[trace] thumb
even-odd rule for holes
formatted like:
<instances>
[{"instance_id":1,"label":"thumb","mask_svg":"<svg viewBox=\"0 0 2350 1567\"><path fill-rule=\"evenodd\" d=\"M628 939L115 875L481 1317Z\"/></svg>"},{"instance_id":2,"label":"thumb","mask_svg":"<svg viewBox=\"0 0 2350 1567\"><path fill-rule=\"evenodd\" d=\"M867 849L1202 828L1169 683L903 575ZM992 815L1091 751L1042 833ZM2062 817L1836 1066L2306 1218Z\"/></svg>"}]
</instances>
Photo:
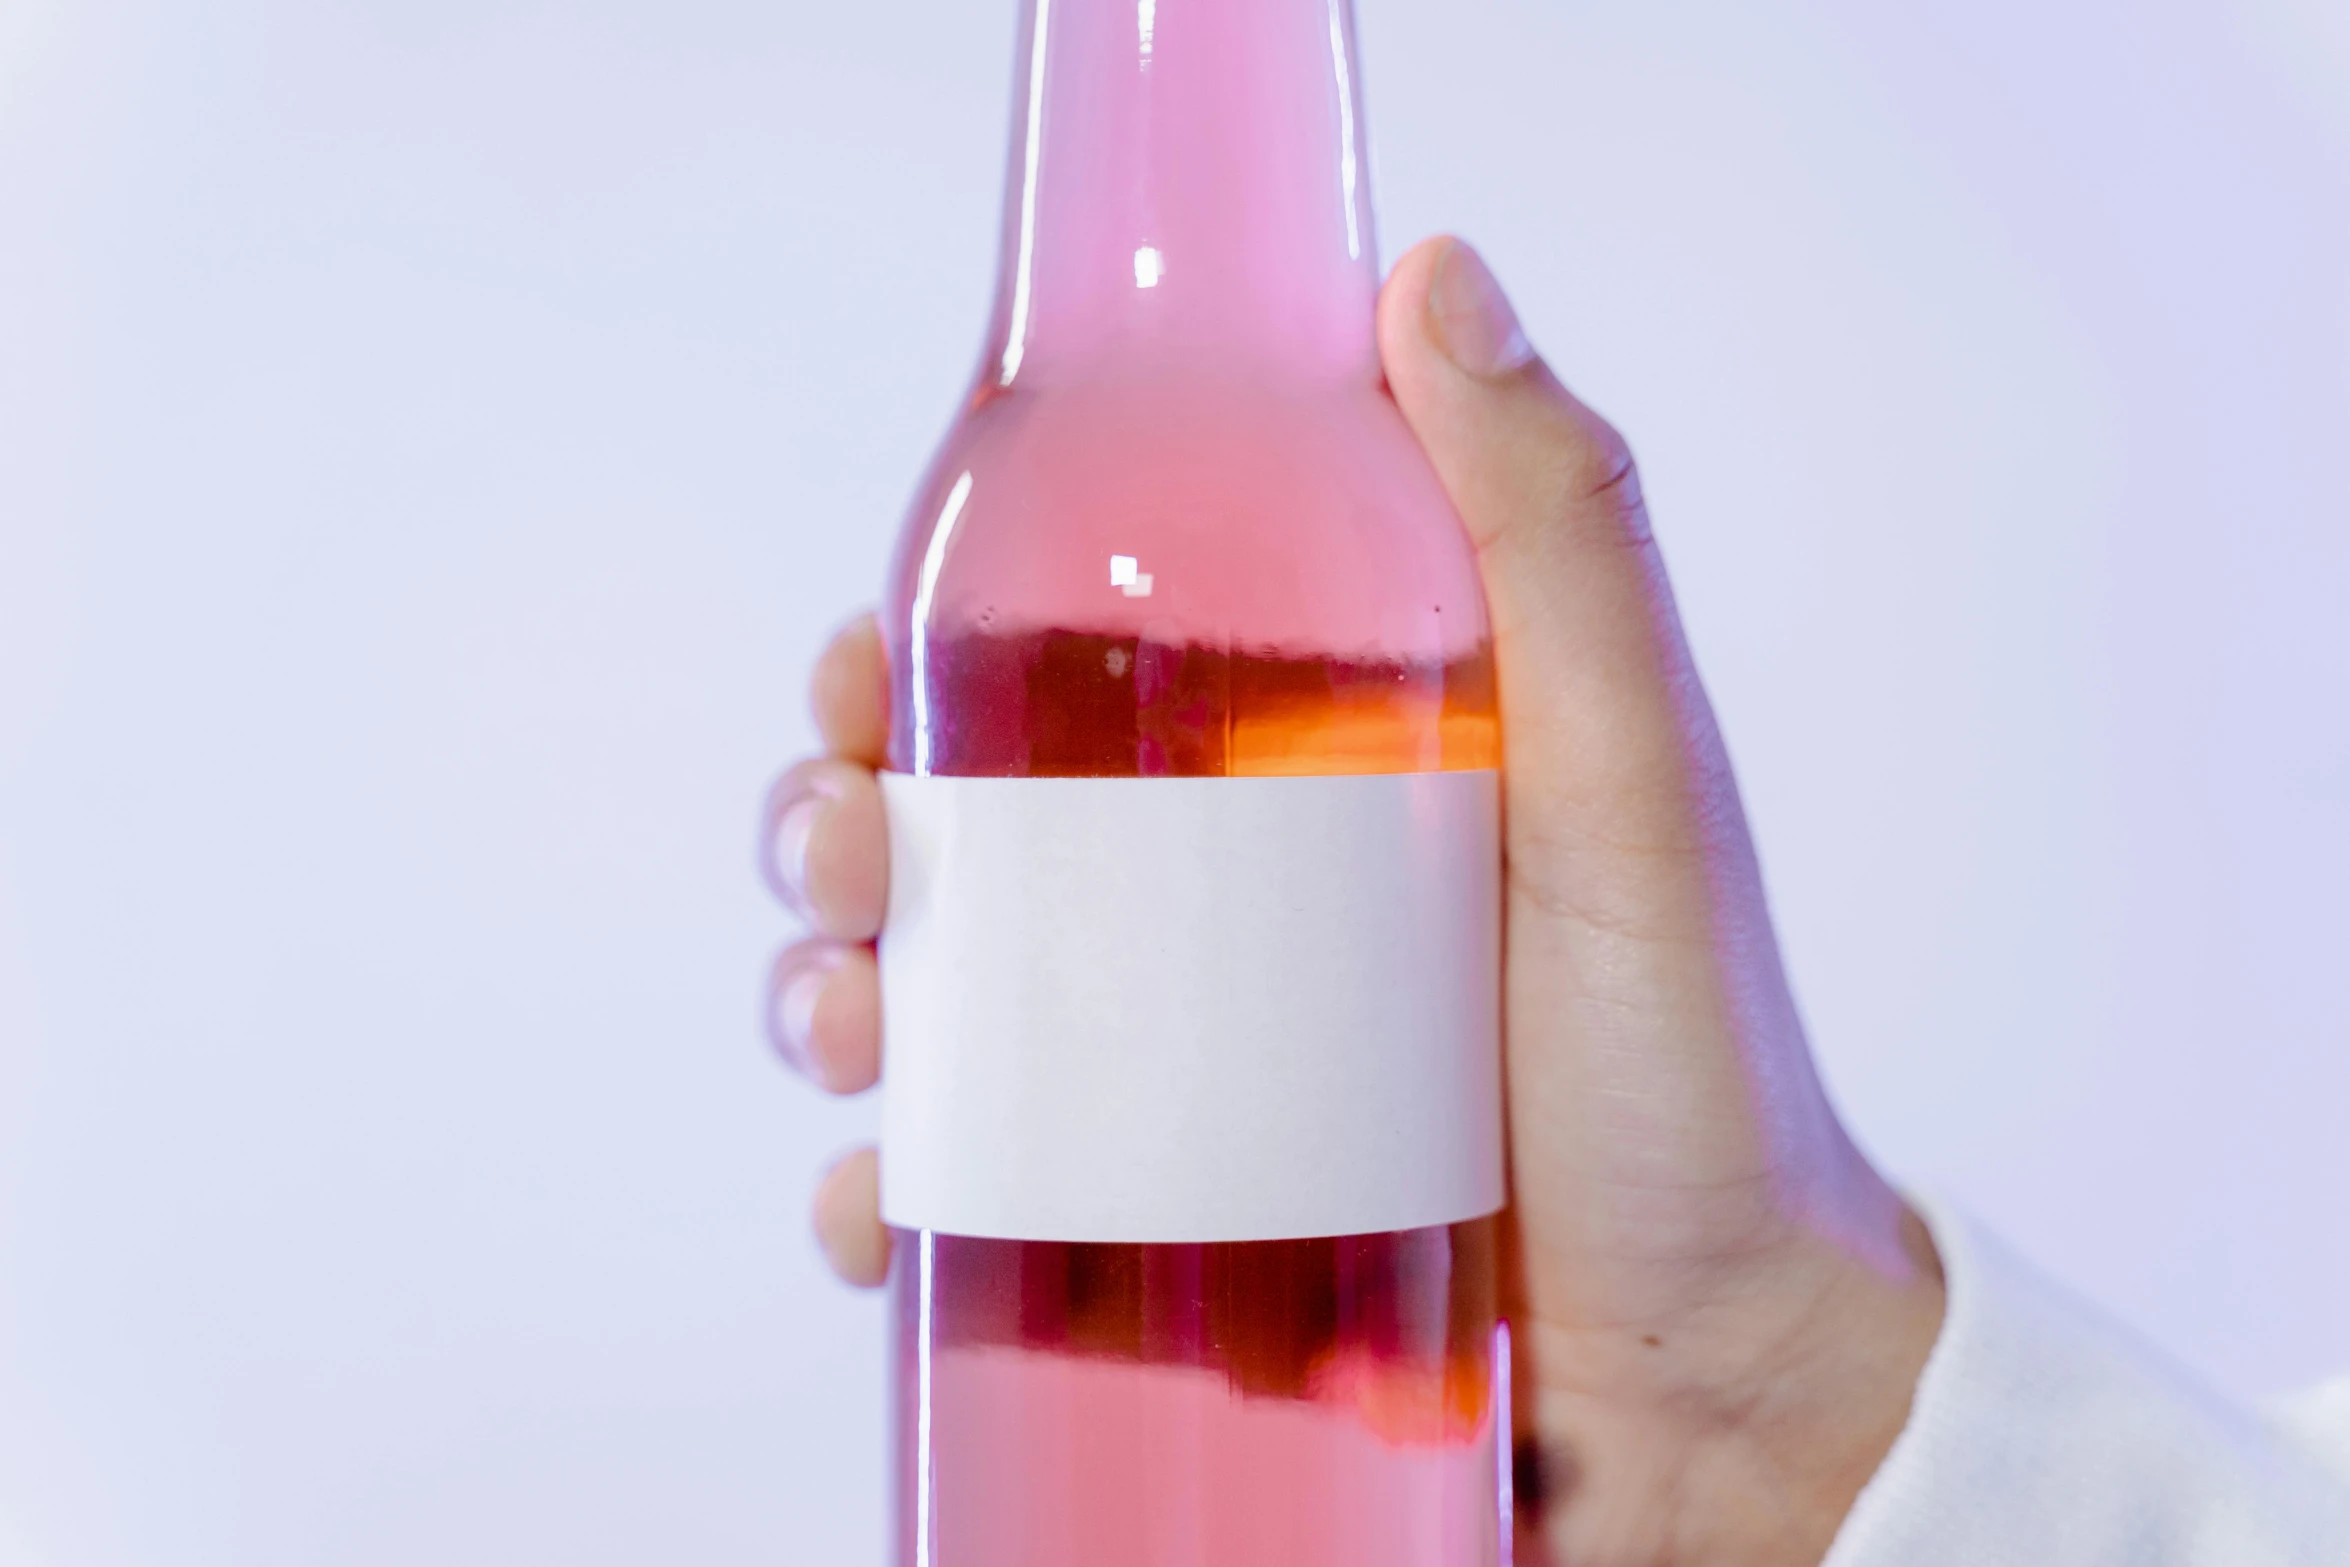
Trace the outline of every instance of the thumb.
<instances>
[{"instance_id":1,"label":"thumb","mask_svg":"<svg viewBox=\"0 0 2350 1567\"><path fill-rule=\"evenodd\" d=\"M1688 653L1628 447L1612 428L1564 388L1534 354L1497 283L1467 244L1445 238L1421 244L1399 261L1380 299L1379 336L1388 383L1459 511L1476 549L1492 616L1504 739L1508 902L1507 1020L1517 1200L1530 1245L1562 1256L1662 1252L1680 1262L1735 1252L1781 1224L1824 1229L1867 1251L1886 1244L1889 1195L1858 1160L1821 1094L1780 965L1757 866L1719 733ZM1674 1193L1721 1192L1723 1202L1691 1204Z\"/></svg>"},{"instance_id":2,"label":"thumb","mask_svg":"<svg viewBox=\"0 0 2350 1567\"><path fill-rule=\"evenodd\" d=\"M1514 1413L1533 1450L1575 1460L1575 1494L1543 1526L1560 1555L1690 1555L1712 1528L1723 1559L1758 1560L1754 1520L1779 1542L1772 1559L1815 1560L1908 1416L1909 1392L1939 1330L1943 1299L1931 1241L1844 1135L1818 1083L1780 963L1754 854L1718 731L1690 659L1626 445L1537 361L1498 286L1467 245L1440 239L1401 260L1380 299L1380 344L1390 387L1461 514L1477 553L1492 619L1503 734L1507 872L1505 1009L1513 1210L1503 1236L1523 1398ZM1694 1486L1710 1498L1701 1520L1680 1505Z\"/></svg>"},{"instance_id":3,"label":"thumb","mask_svg":"<svg viewBox=\"0 0 2350 1567\"><path fill-rule=\"evenodd\" d=\"M1734 807L1716 733L1689 659L1629 449L1616 431L1563 387L1533 353L1504 294L1474 250L1459 240L1432 239L1398 262L1381 299L1380 338L1389 384L1463 518L1477 551L1494 627L1511 789L1513 872L1542 905L1662 936L1704 936L1708 917L1703 876L1645 875L1630 884L1597 872L1604 860L1634 851L1650 862L1691 860L1722 836L1719 807Z\"/></svg>"}]
</instances>

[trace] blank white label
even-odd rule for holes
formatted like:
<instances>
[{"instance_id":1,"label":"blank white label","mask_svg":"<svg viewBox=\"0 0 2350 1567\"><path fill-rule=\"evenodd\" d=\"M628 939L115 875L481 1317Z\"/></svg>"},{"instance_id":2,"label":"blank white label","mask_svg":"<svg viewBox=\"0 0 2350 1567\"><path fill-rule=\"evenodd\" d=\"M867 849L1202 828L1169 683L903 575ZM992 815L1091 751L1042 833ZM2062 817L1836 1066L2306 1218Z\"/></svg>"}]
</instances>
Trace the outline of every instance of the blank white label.
<instances>
[{"instance_id":1,"label":"blank white label","mask_svg":"<svg viewBox=\"0 0 2350 1567\"><path fill-rule=\"evenodd\" d=\"M1497 782L1491 771L1287 778L990 778L882 775L890 818L891 890L881 952L884 1040L882 1207L890 1224L965 1235L1059 1241L1230 1241L1378 1232L1453 1222L1498 1210L1504 1200L1498 1027L1500 915Z\"/></svg>"}]
</instances>

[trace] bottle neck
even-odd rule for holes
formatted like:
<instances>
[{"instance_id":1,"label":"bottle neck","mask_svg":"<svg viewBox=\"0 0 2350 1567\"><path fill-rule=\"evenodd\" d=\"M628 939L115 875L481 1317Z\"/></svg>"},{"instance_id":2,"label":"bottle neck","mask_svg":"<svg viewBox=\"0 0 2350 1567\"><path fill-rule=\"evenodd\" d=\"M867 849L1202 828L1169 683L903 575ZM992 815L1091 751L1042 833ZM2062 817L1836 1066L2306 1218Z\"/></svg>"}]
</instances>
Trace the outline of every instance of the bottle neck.
<instances>
[{"instance_id":1,"label":"bottle neck","mask_svg":"<svg viewBox=\"0 0 2350 1567\"><path fill-rule=\"evenodd\" d=\"M1350 0L1025 0L1000 284L982 386L1048 385L1187 364L1313 378L1377 375L1372 315L1378 281Z\"/></svg>"}]
</instances>

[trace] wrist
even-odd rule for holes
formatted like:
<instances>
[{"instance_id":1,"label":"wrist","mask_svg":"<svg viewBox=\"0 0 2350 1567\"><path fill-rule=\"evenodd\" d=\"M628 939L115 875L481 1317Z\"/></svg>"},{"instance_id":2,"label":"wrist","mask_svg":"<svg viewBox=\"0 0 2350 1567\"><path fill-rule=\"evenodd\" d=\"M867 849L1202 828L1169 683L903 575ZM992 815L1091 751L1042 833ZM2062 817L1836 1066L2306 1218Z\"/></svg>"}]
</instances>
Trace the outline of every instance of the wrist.
<instances>
[{"instance_id":1,"label":"wrist","mask_svg":"<svg viewBox=\"0 0 2350 1567\"><path fill-rule=\"evenodd\" d=\"M1745 1262L1707 1293L1712 1304L1667 1325L1562 1331L1531 1323L1527 1348L1533 1431L1522 1434L1520 1519L1536 1527L1555 1564L1674 1562L1679 1567L1815 1567L1906 1422L1917 1381L1941 1328L1945 1293L1939 1261L1923 1222L1901 1213L1898 1269L1866 1261L1814 1234L1802 1233Z\"/></svg>"}]
</instances>

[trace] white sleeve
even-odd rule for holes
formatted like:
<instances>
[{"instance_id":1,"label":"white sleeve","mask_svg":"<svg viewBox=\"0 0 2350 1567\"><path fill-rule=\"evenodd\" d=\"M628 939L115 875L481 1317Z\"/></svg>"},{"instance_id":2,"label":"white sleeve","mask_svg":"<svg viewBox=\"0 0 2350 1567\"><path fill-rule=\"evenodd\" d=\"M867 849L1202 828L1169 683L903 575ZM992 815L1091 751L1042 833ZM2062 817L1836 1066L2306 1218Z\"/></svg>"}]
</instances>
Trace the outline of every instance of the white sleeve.
<instances>
[{"instance_id":1,"label":"white sleeve","mask_svg":"<svg viewBox=\"0 0 2350 1567\"><path fill-rule=\"evenodd\" d=\"M1824 1567L2350 1567L2350 1379L2331 1384L2267 1420L2218 1400L2109 1323L2099 1320L1954 1214L1924 1204L1950 1287L1945 1324L1919 1381L1909 1421L1844 1523Z\"/></svg>"}]
</instances>

